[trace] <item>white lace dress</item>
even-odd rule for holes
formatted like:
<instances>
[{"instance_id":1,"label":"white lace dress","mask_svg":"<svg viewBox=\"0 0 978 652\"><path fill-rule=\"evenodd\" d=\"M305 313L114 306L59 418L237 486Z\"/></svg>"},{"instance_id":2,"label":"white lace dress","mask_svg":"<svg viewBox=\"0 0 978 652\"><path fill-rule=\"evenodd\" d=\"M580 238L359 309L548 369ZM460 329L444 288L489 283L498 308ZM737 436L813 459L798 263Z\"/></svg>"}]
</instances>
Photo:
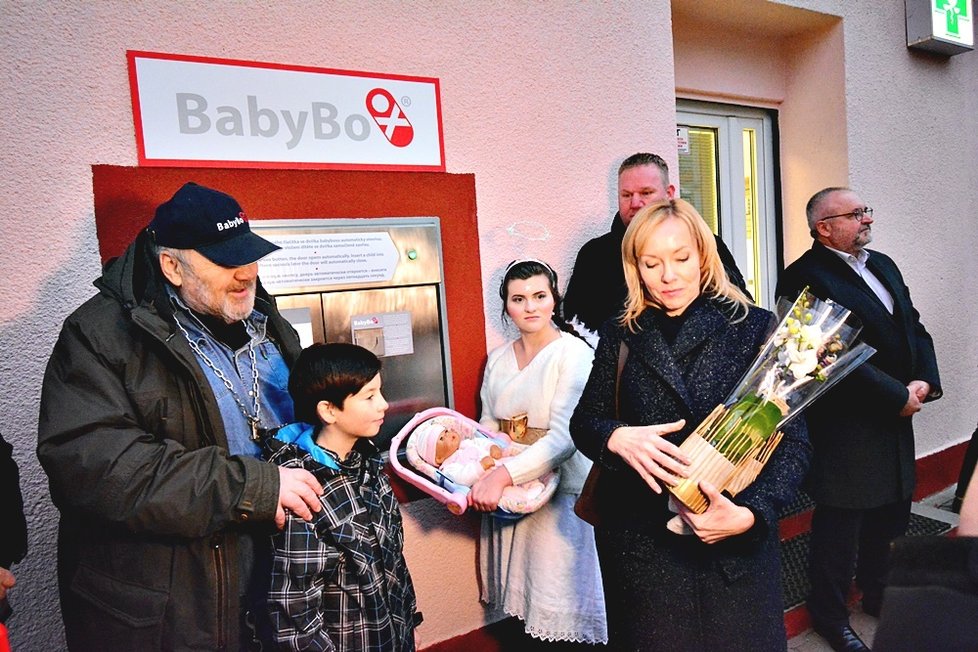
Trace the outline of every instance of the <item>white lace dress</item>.
<instances>
[{"instance_id":1,"label":"white lace dress","mask_svg":"<svg viewBox=\"0 0 978 652\"><path fill-rule=\"evenodd\" d=\"M521 618L528 634L544 640L602 643L607 641L604 599L592 527L573 514L573 507L592 463L574 448L567 425L587 381L594 352L581 340L563 332L559 338L540 351L522 371L518 368L512 341L490 352L481 393L483 412L480 422L488 428L499 430L499 419L527 412L529 427L548 429L547 433L520 455L502 460L516 484L535 478L553 467L561 466L561 484L550 501L539 510L516 521L504 521L487 516L483 518L480 557L483 601L500 611Z\"/></svg>"}]
</instances>

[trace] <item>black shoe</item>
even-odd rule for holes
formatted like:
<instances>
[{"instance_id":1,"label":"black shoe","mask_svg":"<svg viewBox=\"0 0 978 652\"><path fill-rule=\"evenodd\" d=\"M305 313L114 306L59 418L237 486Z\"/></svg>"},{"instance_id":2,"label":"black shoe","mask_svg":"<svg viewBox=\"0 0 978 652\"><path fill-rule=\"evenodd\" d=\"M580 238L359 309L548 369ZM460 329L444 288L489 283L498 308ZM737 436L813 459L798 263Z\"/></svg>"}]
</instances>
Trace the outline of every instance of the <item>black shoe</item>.
<instances>
[{"instance_id":1,"label":"black shoe","mask_svg":"<svg viewBox=\"0 0 978 652\"><path fill-rule=\"evenodd\" d=\"M815 626L814 630L829 644L831 648L837 652L870 652L870 648L864 643L851 627L848 623L847 625L828 627Z\"/></svg>"}]
</instances>

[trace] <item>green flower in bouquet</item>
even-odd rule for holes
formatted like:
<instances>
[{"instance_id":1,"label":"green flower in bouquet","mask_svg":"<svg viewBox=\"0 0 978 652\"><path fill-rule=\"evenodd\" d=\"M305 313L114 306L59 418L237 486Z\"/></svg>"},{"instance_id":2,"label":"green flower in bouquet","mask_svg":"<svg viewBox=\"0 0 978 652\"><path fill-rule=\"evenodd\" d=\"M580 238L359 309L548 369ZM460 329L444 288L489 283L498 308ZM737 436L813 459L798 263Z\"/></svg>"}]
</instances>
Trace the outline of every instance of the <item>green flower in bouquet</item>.
<instances>
[{"instance_id":1,"label":"green flower in bouquet","mask_svg":"<svg viewBox=\"0 0 978 652\"><path fill-rule=\"evenodd\" d=\"M765 399L755 394L748 394L727 408L717 424L703 435L707 442L729 461L734 464L739 463L743 458L763 444L775 431L784 414L783 402Z\"/></svg>"}]
</instances>

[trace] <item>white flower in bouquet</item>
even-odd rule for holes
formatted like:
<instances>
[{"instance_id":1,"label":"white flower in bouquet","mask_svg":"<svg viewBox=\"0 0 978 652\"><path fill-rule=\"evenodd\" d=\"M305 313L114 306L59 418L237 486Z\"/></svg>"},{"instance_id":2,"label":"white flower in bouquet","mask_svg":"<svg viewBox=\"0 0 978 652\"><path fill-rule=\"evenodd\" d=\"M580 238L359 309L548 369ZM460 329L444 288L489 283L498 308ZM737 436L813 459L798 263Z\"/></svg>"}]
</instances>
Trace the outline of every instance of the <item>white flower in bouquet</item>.
<instances>
[{"instance_id":1,"label":"white flower in bouquet","mask_svg":"<svg viewBox=\"0 0 978 652\"><path fill-rule=\"evenodd\" d=\"M799 378L810 375L818 366L818 350L808 342L800 342L793 340L788 340L782 352L783 356L783 361L779 359L780 363L784 364L795 378Z\"/></svg>"}]
</instances>

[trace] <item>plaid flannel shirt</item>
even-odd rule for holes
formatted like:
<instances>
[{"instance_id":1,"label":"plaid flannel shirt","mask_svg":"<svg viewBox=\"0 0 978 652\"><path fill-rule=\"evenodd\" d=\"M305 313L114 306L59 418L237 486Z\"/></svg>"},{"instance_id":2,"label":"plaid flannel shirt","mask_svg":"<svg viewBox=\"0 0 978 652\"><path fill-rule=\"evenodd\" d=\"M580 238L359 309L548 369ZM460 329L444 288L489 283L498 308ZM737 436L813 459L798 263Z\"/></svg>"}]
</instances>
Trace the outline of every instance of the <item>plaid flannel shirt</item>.
<instances>
[{"instance_id":1,"label":"plaid flannel shirt","mask_svg":"<svg viewBox=\"0 0 978 652\"><path fill-rule=\"evenodd\" d=\"M293 444L280 444L268 459L284 467L307 468L323 484L322 509L311 523L290 514L284 530L274 536L274 557L269 604L276 641L286 650L413 652L416 620L416 597L403 554L403 530L399 508L375 446L362 439L336 470L324 466Z\"/></svg>"}]
</instances>

